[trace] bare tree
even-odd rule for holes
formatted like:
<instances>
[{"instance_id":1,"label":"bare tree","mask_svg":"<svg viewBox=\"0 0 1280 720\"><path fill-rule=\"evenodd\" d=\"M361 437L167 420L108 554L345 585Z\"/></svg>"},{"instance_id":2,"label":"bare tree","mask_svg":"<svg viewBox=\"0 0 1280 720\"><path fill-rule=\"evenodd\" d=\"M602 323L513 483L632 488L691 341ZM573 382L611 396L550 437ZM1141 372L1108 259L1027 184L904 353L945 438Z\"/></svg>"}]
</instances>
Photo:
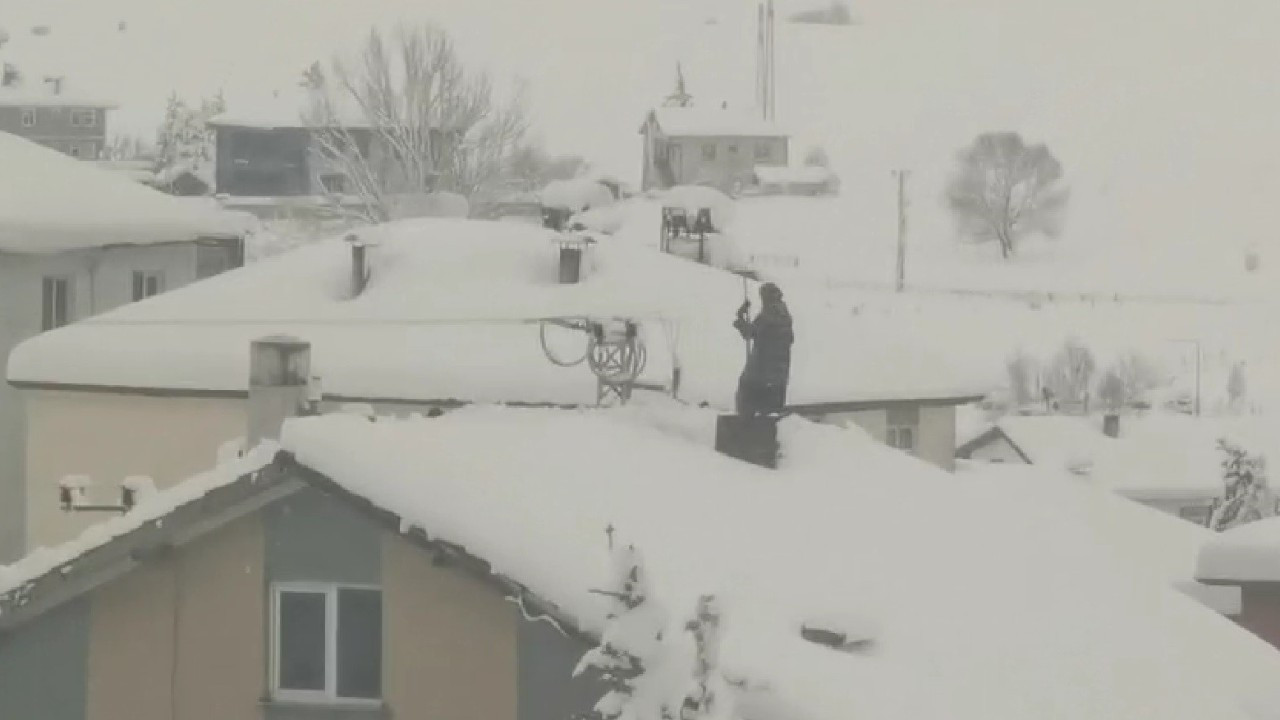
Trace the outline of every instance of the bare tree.
<instances>
[{"instance_id":1,"label":"bare tree","mask_svg":"<svg viewBox=\"0 0 1280 720\"><path fill-rule=\"evenodd\" d=\"M327 69L317 62L304 73L303 84L311 96L306 118L321 157L313 164L319 174L327 168L344 175L350 192L365 201L367 219L378 223L394 217L396 197L448 190L467 196L500 177L528 128L522 87L504 101L495 100L492 81L486 73L468 70L446 31L432 24L416 26L401 25L389 32L373 28L354 61L335 58Z\"/></svg>"},{"instance_id":2,"label":"bare tree","mask_svg":"<svg viewBox=\"0 0 1280 720\"><path fill-rule=\"evenodd\" d=\"M1083 404L1084 410L1087 411L1091 382L1097 368L1097 363L1093 352L1077 338L1068 338L1053 359L1051 366L1050 376L1055 395L1066 402Z\"/></svg>"},{"instance_id":3,"label":"bare tree","mask_svg":"<svg viewBox=\"0 0 1280 720\"><path fill-rule=\"evenodd\" d=\"M1058 234L1069 193L1062 183L1063 167L1044 144L1027 145L1019 134L1011 132L981 134L959 157L959 167L948 185L947 198L961 234L977 242L998 242L1004 259L1015 253L1018 241L1036 232L1051 236Z\"/></svg>"},{"instance_id":4,"label":"bare tree","mask_svg":"<svg viewBox=\"0 0 1280 720\"><path fill-rule=\"evenodd\" d=\"M1124 402L1128 405L1137 405L1147 401L1149 393L1163 382L1160 369L1153 362L1143 355L1137 352L1131 352L1118 359L1112 368L1122 383L1125 394Z\"/></svg>"},{"instance_id":5,"label":"bare tree","mask_svg":"<svg viewBox=\"0 0 1280 720\"><path fill-rule=\"evenodd\" d=\"M1036 386L1038 371L1038 363L1035 358L1020 350L1008 359L1006 367L1011 393L1015 403L1019 407L1027 406L1036 400L1038 394Z\"/></svg>"}]
</instances>

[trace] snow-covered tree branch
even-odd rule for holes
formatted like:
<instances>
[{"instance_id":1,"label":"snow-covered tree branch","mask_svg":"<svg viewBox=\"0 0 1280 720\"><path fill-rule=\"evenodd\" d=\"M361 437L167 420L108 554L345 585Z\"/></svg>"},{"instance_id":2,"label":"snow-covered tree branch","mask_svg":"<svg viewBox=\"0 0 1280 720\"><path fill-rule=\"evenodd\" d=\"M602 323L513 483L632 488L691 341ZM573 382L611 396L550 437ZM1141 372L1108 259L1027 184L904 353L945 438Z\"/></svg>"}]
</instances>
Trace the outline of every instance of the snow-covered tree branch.
<instances>
[{"instance_id":1,"label":"snow-covered tree branch","mask_svg":"<svg viewBox=\"0 0 1280 720\"><path fill-rule=\"evenodd\" d=\"M1036 232L1049 236L1058 235L1069 194L1062 182L1063 174L1062 166L1044 144L1027 145L1019 134L1010 132L981 134L959 157L959 168L950 181L947 191L947 199L961 234L977 242L997 241L1006 260L1015 253L1019 240Z\"/></svg>"},{"instance_id":2,"label":"snow-covered tree branch","mask_svg":"<svg viewBox=\"0 0 1280 720\"><path fill-rule=\"evenodd\" d=\"M306 118L321 157L316 167L330 167L345 176L349 192L364 199L370 221L383 221L394 217L397 197L446 190L468 196L499 178L528 128L523 93L518 91L505 101L497 100L489 75L467 69L448 34L436 25L399 26L390 32L373 29L354 60L334 59L327 68L315 62L303 77L311 99Z\"/></svg>"}]
</instances>

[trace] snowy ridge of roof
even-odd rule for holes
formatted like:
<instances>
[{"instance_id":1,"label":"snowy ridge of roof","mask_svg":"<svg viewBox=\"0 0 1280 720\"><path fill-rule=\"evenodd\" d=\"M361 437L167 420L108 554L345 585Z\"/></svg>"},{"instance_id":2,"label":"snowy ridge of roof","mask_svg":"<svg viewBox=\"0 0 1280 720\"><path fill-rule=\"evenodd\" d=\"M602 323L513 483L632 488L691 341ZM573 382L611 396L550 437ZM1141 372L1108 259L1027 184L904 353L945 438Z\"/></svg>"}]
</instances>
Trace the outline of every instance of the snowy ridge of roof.
<instances>
[{"instance_id":1,"label":"snowy ridge of roof","mask_svg":"<svg viewBox=\"0 0 1280 720\"><path fill-rule=\"evenodd\" d=\"M189 241L203 237L226 238L242 236L245 230L242 219L216 209L191 205L90 163L79 161L11 134L0 132L0 250L27 253L47 253L117 244L148 244Z\"/></svg>"},{"instance_id":2,"label":"snowy ridge of roof","mask_svg":"<svg viewBox=\"0 0 1280 720\"><path fill-rule=\"evenodd\" d=\"M682 367L681 397L731 408L744 353L743 341L731 325L733 312L743 300L744 282L737 276L613 238L602 237L591 253L593 267L580 284L558 284L555 233L540 227L492 221L417 218L360 231L373 244L371 283L357 299L349 297L350 247L340 239L326 240L42 335L21 344L9 357L9 380L16 382L241 391L247 387L246 344L262 334L287 333L313 342L312 369L323 377L326 393L358 398L567 404L594 403L595 378L585 366L558 368L543 355L537 318L628 317L640 320L649 356L645 382L669 383L676 358ZM789 399L796 404L969 396L971 384L912 338L893 341L887 332L808 304L798 291L792 305L797 331ZM582 355L584 336L554 327L547 334L554 353L569 361Z\"/></svg>"},{"instance_id":3,"label":"snowy ridge of roof","mask_svg":"<svg viewBox=\"0 0 1280 720\"><path fill-rule=\"evenodd\" d=\"M32 107L85 108L114 109L118 106L114 102L90 95L63 90L58 92L44 84L37 88L27 84L14 87L0 87L0 106L8 107L17 106Z\"/></svg>"},{"instance_id":4,"label":"snowy ridge of roof","mask_svg":"<svg viewBox=\"0 0 1280 720\"><path fill-rule=\"evenodd\" d=\"M767 688L772 698L811 720L940 718L996 720L1043 718L1106 720L1150 716L1175 720L1275 718L1280 711L1272 680L1280 675L1280 654L1233 623L1132 569L1093 536L1089 527L1051 505L967 482L891 450L863 434L789 419L781 424L782 468L773 472L730 460L694 438L709 432L716 416L709 411L634 407L618 411L549 411L472 407L435 419L399 420L330 416L289 421L281 444L305 465L435 537L460 546L555 605L587 631L601 630L605 605L593 590L608 581L607 525L643 552L659 598L673 613L689 612L700 593L715 593L724 610L722 664L725 672ZM870 652L845 654L800 639L801 624L833 615L866 618L877 630ZM475 453L477 446L501 446L501 453Z\"/></svg>"},{"instance_id":5,"label":"snowy ridge of roof","mask_svg":"<svg viewBox=\"0 0 1280 720\"><path fill-rule=\"evenodd\" d=\"M164 517L181 505L200 499L214 489L230 484L245 475L260 469L270 462L279 448L273 443L264 443L241 457L183 481L165 490L140 494L136 505L123 515L89 526L76 538L56 546L36 548L18 561L8 565L0 565L0 596L8 595L40 577L119 537L139 528L147 523Z\"/></svg>"},{"instance_id":6,"label":"snowy ridge of roof","mask_svg":"<svg viewBox=\"0 0 1280 720\"><path fill-rule=\"evenodd\" d=\"M775 124L760 117L726 109L694 107L658 107L653 110L654 118L664 134L673 137L705 137L718 136L768 138L787 137L787 133Z\"/></svg>"},{"instance_id":7,"label":"snowy ridge of roof","mask_svg":"<svg viewBox=\"0 0 1280 720\"><path fill-rule=\"evenodd\" d=\"M1280 582L1280 518L1274 517L1241 525L1219 533L1200 553L1195 576L1201 581L1250 582Z\"/></svg>"},{"instance_id":8,"label":"snowy ridge of roof","mask_svg":"<svg viewBox=\"0 0 1280 720\"><path fill-rule=\"evenodd\" d=\"M267 129L310 128L315 124L307 117L312 106L307 93L298 89L273 93L269 96L238 96L227 99L227 110L209 119L208 125ZM344 97L337 97L335 101L337 114L346 128L364 128L370 125L367 118L354 101Z\"/></svg>"}]
</instances>

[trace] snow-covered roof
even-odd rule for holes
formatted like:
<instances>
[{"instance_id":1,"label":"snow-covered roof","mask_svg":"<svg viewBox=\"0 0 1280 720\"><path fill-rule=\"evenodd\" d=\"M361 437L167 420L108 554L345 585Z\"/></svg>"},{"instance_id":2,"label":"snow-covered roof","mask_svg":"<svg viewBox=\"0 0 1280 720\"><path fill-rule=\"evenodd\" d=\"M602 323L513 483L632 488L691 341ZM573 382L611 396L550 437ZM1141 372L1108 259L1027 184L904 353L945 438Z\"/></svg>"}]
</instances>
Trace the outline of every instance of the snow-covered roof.
<instances>
[{"instance_id":1,"label":"snow-covered roof","mask_svg":"<svg viewBox=\"0 0 1280 720\"><path fill-rule=\"evenodd\" d=\"M826 183L834 179L834 173L828 168L817 166L779 166L757 165L754 169L754 174L761 184L819 184Z\"/></svg>"},{"instance_id":2,"label":"snow-covered roof","mask_svg":"<svg viewBox=\"0 0 1280 720\"><path fill-rule=\"evenodd\" d=\"M237 217L217 210L193 206L90 163L82 162L14 135L0 132L0 250L27 253L47 253L117 244L148 244L193 240L203 237L235 237L244 234L243 222Z\"/></svg>"},{"instance_id":3,"label":"snow-covered roof","mask_svg":"<svg viewBox=\"0 0 1280 720\"><path fill-rule=\"evenodd\" d=\"M1269 518L1244 524L1222 532L1201 551L1196 571L1197 578L1203 581L1254 582L1280 582L1280 518Z\"/></svg>"},{"instance_id":4,"label":"snow-covered roof","mask_svg":"<svg viewBox=\"0 0 1280 720\"><path fill-rule=\"evenodd\" d=\"M162 491L140 493L134 507L122 515L90 526L74 539L52 547L39 547L14 563L0 566L0 600L47 574L80 558L86 554L171 513L178 507L204 497L216 489L226 486L259 469L271 461L277 449L274 443L264 443L241 457L233 459L208 471L192 477ZM136 488L147 486L141 477L129 483Z\"/></svg>"},{"instance_id":5,"label":"snow-covered roof","mask_svg":"<svg viewBox=\"0 0 1280 720\"><path fill-rule=\"evenodd\" d=\"M14 382L243 392L247 385L247 343L258 337L282 332L312 342L313 371L321 375L326 393L347 398L584 404L595 403L596 380L586 366L558 367L543 354L539 318L634 318L640 320L649 358L642 382L669 383L676 356L681 366L680 398L731 408L745 346L730 322L746 291L757 296L739 277L615 238L601 237L590 255L592 267L580 284L560 285L554 232L530 225L477 220L415 219L363 229L360 236L373 243L370 283L359 297L350 297L351 249L341 238L322 241L42 335L20 345L10 356L9 379ZM857 319L833 314L798 291L791 303L796 329L789 400L796 405L912 399L944 400L981 394L917 337L864 332ZM557 358L572 362L583 355L583 334L550 326L547 341Z\"/></svg>"},{"instance_id":6,"label":"snow-covered roof","mask_svg":"<svg viewBox=\"0 0 1280 720\"><path fill-rule=\"evenodd\" d=\"M1134 568L1100 540L1090 522L1031 495L1008 492L1008 483L967 483L883 446L863 433L791 420L781 423L782 467L772 472L728 459L709 449L715 414L707 410L634 407L610 412L470 408L432 419L370 421L349 415L302 419L288 422L281 442L300 462L434 538L460 546L555 607L581 629L596 633L604 626L605 601L592 590L608 586L609 570L604 528L641 549L659 601L672 613L688 613L701 593L714 593L724 611L722 670L768 696L790 716L811 720L952 718L957 720L1185 718L1275 718L1280 710L1273 679L1280 676L1280 654L1241 628ZM802 640L798 629L810 621L836 616L874 630L868 649L843 653ZM481 447L502 447L501 453L475 453Z\"/></svg>"},{"instance_id":7,"label":"snow-covered roof","mask_svg":"<svg viewBox=\"0 0 1280 720\"><path fill-rule=\"evenodd\" d=\"M79 92L63 90L55 93L52 86L46 83L26 83L16 86L0 87L0 107L11 107L15 106L30 107L95 108L106 109L113 109L118 106L110 100Z\"/></svg>"},{"instance_id":8,"label":"snow-covered roof","mask_svg":"<svg viewBox=\"0 0 1280 720\"><path fill-rule=\"evenodd\" d=\"M1121 416L1119 437L1114 439L1103 435L1100 418L1071 416L1008 416L999 420L998 425L1013 442L1036 464L1086 473L1102 484L1128 495L1142 498L1214 497L1222 492L1221 457L1217 443L1219 438L1257 438L1263 431L1260 422L1250 418L1196 417L1171 413L1153 412L1143 415Z\"/></svg>"},{"instance_id":9,"label":"snow-covered roof","mask_svg":"<svg viewBox=\"0 0 1280 720\"><path fill-rule=\"evenodd\" d=\"M265 96L253 97L249 96L239 97L229 100L227 110L213 117L208 121L208 125L264 129L287 128L306 128L314 126L307 118L309 103L304 92L284 92ZM345 128L369 127L365 114L348 103L339 103L338 112Z\"/></svg>"},{"instance_id":10,"label":"snow-covered roof","mask_svg":"<svg viewBox=\"0 0 1280 720\"><path fill-rule=\"evenodd\" d=\"M727 109L692 107L661 107L653 109L653 116L658 126L665 135L673 137L708 137L719 136L768 138L789 136L774 123L757 116Z\"/></svg>"},{"instance_id":11,"label":"snow-covered roof","mask_svg":"<svg viewBox=\"0 0 1280 720\"><path fill-rule=\"evenodd\" d=\"M1146 506L1100 487L1086 479L1049 467L960 461L956 477L984 489L1057 509L1060 522L1082 523L1096 532L1099 540L1131 562L1134 572L1158 582L1166 582L1228 614L1239 611L1235 607L1219 607L1212 590L1194 583L1197 559L1203 547L1218 536L1215 532L1162 511Z\"/></svg>"}]
</instances>

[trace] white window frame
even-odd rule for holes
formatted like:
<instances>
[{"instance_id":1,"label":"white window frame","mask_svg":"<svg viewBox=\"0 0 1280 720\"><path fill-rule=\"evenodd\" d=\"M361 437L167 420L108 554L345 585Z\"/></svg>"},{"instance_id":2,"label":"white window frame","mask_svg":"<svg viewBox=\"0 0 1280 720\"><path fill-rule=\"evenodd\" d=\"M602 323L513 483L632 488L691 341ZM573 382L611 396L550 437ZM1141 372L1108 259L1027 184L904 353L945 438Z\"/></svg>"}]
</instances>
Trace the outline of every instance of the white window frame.
<instances>
[{"instance_id":1,"label":"white window frame","mask_svg":"<svg viewBox=\"0 0 1280 720\"><path fill-rule=\"evenodd\" d=\"M95 109L74 109L71 115L71 125L77 127L82 127L91 128L97 126L97 114Z\"/></svg>"},{"instance_id":2,"label":"white window frame","mask_svg":"<svg viewBox=\"0 0 1280 720\"><path fill-rule=\"evenodd\" d=\"M896 424L888 425L886 429L886 442L889 446L911 455L916 455L918 450L919 442L919 424L898 423ZM911 442L909 446L904 447L900 441L901 435L905 431L910 433Z\"/></svg>"},{"instance_id":3,"label":"white window frame","mask_svg":"<svg viewBox=\"0 0 1280 720\"><path fill-rule=\"evenodd\" d=\"M34 127L37 122L37 113L36 108L24 107L21 111L21 123L23 127L28 128Z\"/></svg>"},{"instance_id":4,"label":"white window frame","mask_svg":"<svg viewBox=\"0 0 1280 720\"><path fill-rule=\"evenodd\" d=\"M81 158L81 149L79 145L75 143L73 143L68 146L68 154L72 157L77 158Z\"/></svg>"},{"instance_id":5,"label":"white window frame","mask_svg":"<svg viewBox=\"0 0 1280 720\"><path fill-rule=\"evenodd\" d=\"M365 590L382 592L382 588L374 585L348 583L296 582L271 583L271 624L269 640L270 650L270 685L273 700L285 702L305 704L380 707L384 704L384 699L352 698L337 695L337 679L338 595L340 590ZM325 596L325 690L302 690L281 688L279 680L280 662L280 625L281 595L288 592L320 594Z\"/></svg>"},{"instance_id":6,"label":"white window frame","mask_svg":"<svg viewBox=\"0 0 1280 720\"><path fill-rule=\"evenodd\" d=\"M47 332L72 324L75 319L75 309L74 305L75 291L74 277L67 275L49 275L41 278L41 311L40 318L41 332ZM62 323L57 323L55 317L46 317L45 287L49 282L60 282L65 284L66 291L64 300L65 316ZM56 308L57 303L55 298L50 309Z\"/></svg>"},{"instance_id":7,"label":"white window frame","mask_svg":"<svg viewBox=\"0 0 1280 720\"><path fill-rule=\"evenodd\" d=\"M702 142L701 157L704 162L715 162L718 158L718 148L716 142Z\"/></svg>"}]
</instances>

